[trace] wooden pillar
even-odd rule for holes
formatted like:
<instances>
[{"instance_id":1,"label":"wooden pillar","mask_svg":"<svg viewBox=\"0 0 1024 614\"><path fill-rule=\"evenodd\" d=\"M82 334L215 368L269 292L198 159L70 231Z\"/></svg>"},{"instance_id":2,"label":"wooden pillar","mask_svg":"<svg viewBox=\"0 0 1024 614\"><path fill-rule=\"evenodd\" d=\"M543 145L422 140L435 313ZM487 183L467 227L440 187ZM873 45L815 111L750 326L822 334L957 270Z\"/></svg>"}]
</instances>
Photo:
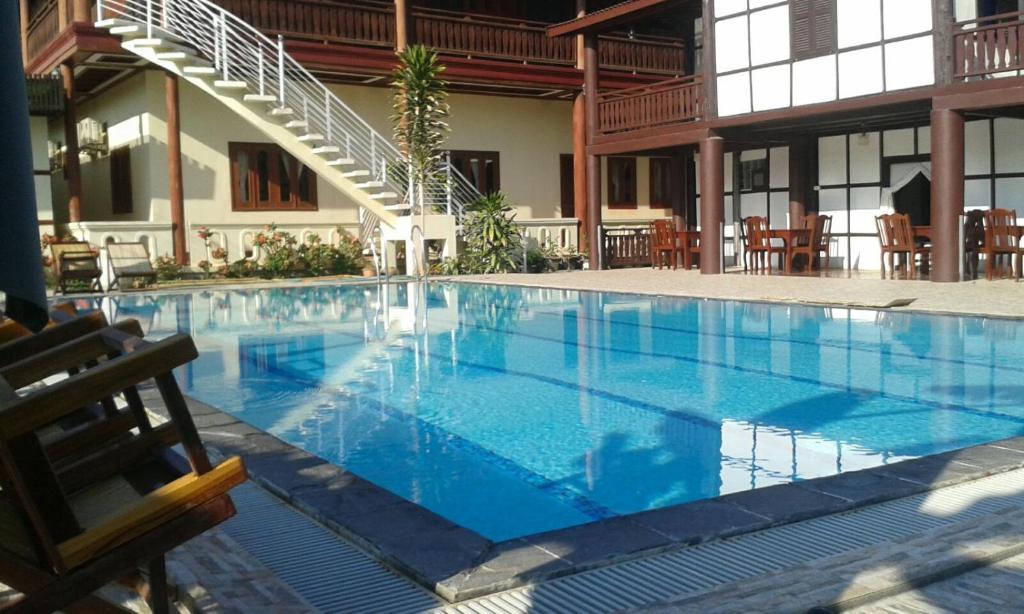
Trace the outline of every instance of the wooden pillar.
<instances>
[{"instance_id":1,"label":"wooden pillar","mask_svg":"<svg viewBox=\"0 0 1024 614\"><path fill-rule=\"evenodd\" d=\"M65 94L64 126L66 149L64 165L69 198L68 203L68 210L69 222L74 223L81 221L82 203L82 188L77 129L77 111L75 103L75 87L73 66L68 63L63 63L60 68Z\"/></svg>"},{"instance_id":2,"label":"wooden pillar","mask_svg":"<svg viewBox=\"0 0 1024 614\"><path fill-rule=\"evenodd\" d=\"M933 48L933 59L937 86L947 85L953 82L954 62L953 25L956 20L954 12L954 3L950 0L932 0L932 11L934 23Z\"/></svg>"},{"instance_id":3,"label":"wooden pillar","mask_svg":"<svg viewBox=\"0 0 1024 614\"><path fill-rule=\"evenodd\" d=\"M581 34L576 36L576 56L577 60L576 65L577 69L584 69L583 60L585 52L585 48L584 35ZM576 0L575 4L576 14L576 19L586 16L586 0Z\"/></svg>"},{"instance_id":4,"label":"wooden pillar","mask_svg":"<svg viewBox=\"0 0 1024 614\"><path fill-rule=\"evenodd\" d=\"M574 100L572 125L573 131L573 171L574 193L574 215L579 221L578 245L582 246L587 244L588 230L588 214L586 158L587 130L584 94L580 93Z\"/></svg>"},{"instance_id":5,"label":"wooden pillar","mask_svg":"<svg viewBox=\"0 0 1024 614\"><path fill-rule=\"evenodd\" d=\"M702 140L700 147L701 177L701 219L700 223L701 257L700 268L702 274L722 274L722 225L724 217L724 146L722 138L710 135Z\"/></svg>"},{"instance_id":6,"label":"wooden pillar","mask_svg":"<svg viewBox=\"0 0 1024 614\"><path fill-rule=\"evenodd\" d=\"M809 173L809 159L807 141L800 139L790 143L789 150L789 227L797 227L799 220L807 214L807 200L809 185L808 179Z\"/></svg>"},{"instance_id":7,"label":"wooden pillar","mask_svg":"<svg viewBox=\"0 0 1024 614\"><path fill-rule=\"evenodd\" d=\"M183 265L188 264L184 211L183 176L181 157L181 147L179 85L177 74L165 72L165 88L166 110L169 200L174 258L177 263Z\"/></svg>"},{"instance_id":8,"label":"wooden pillar","mask_svg":"<svg viewBox=\"0 0 1024 614\"><path fill-rule=\"evenodd\" d=\"M409 26L409 13L408 0L395 0L395 24L396 28L395 47L397 52L401 52L410 44L411 40Z\"/></svg>"},{"instance_id":9,"label":"wooden pillar","mask_svg":"<svg viewBox=\"0 0 1024 614\"><path fill-rule=\"evenodd\" d=\"M683 230L687 228L687 217L686 213L687 189L689 182L688 174L690 169L688 164L689 150L680 148L674 151L671 160L671 199L673 226L676 230Z\"/></svg>"},{"instance_id":10,"label":"wooden pillar","mask_svg":"<svg viewBox=\"0 0 1024 614\"><path fill-rule=\"evenodd\" d=\"M88 23L92 22L90 0L73 0L73 21L78 22L83 22Z\"/></svg>"},{"instance_id":11,"label":"wooden pillar","mask_svg":"<svg viewBox=\"0 0 1024 614\"><path fill-rule=\"evenodd\" d=\"M19 16L20 24L21 50L23 66L27 66L29 61L28 54L28 29L29 15L28 17L29 5L28 0L19 0Z\"/></svg>"},{"instance_id":12,"label":"wooden pillar","mask_svg":"<svg viewBox=\"0 0 1024 614\"><path fill-rule=\"evenodd\" d=\"M58 24L59 31L63 31L68 25L68 0L57 0Z\"/></svg>"},{"instance_id":13,"label":"wooden pillar","mask_svg":"<svg viewBox=\"0 0 1024 614\"><path fill-rule=\"evenodd\" d=\"M601 192L601 177L600 160L598 156L588 154L586 166L587 176L587 187L586 192L588 213L587 217L588 223L587 230L589 249L589 265L591 270L603 269L602 247L599 229L602 223ZM598 125L598 108L597 104L598 86L598 40L596 34L588 33L585 37L584 70L584 96L588 143L592 144Z\"/></svg>"},{"instance_id":14,"label":"wooden pillar","mask_svg":"<svg viewBox=\"0 0 1024 614\"><path fill-rule=\"evenodd\" d=\"M959 232L960 218L964 211L964 181L965 167L964 148L965 132L963 115L956 111L948 109L933 109L931 113L932 169L931 197L932 261L931 280L937 282L951 282L960 280L959 268L960 256Z\"/></svg>"}]
</instances>

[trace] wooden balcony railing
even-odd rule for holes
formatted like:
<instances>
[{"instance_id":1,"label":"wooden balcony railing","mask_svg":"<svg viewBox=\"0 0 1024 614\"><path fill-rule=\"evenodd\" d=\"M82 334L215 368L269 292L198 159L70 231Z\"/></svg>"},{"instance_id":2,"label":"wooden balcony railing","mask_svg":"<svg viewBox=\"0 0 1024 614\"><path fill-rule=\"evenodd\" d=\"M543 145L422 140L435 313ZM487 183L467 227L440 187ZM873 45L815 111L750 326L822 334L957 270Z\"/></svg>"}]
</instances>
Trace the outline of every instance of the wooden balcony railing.
<instances>
[{"instance_id":1,"label":"wooden balcony railing","mask_svg":"<svg viewBox=\"0 0 1024 614\"><path fill-rule=\"evenodd\" d=\"M954 76L959 79L987 76L1024 69L1024 12L1017 12L998 15L956 24L954 32Z\"/></svg>"},{"instance_id":2,"label":"wooden balcony railing","mask_svg":"<svg viewBox=\"0 0 1024 614\"><path fill-rule=\"evenodd\" d=\"M40 53L56 38L60 31L60 16L57 2L54 0L43 5L29 20L27 32L27 47L28 59L34 58Z\"/></svg>"},{"instance_id":3,"label":"wooden balcony railing","mask_svg":"<svg viewBox=\"0 0 1024 614\"><path fill-rule=\"evenodd\" d=\"M602 36L599 40L599 60L602 68L630 71L640 71L648 73L679 75L685 74L685 49L681 41L659 37L630 38L614 36Z\"/></svg>"},{"instance_id":4,"label":"wooden balcony railing","mask_svg":"<svg viewBox=\"0 0 1024 614\"><path fill-rule=\"evenodd\" d=\"M576 44L571 37L547 38L545 24L487 16L475 15L471 17L446 11L415 8L413 12L416 42L435 48L440 52L482 58L523 62L576 65Z\"/></svg>"},{"instance_id":5,"label":"wooden balcony railing","mask_svg":"<svg viewBox=\"0 0 1024 614\"><path fill-rule=\"evenodd\" d=\"M230 11L251 25L267 33L283 35L290 38L386 47L393 47L395 39L395 19L393 3L367 1L356 3L329 2L324 0L214 0L215 3Z\"/></svg>"},{"instance_id":6,"label":"wooden balcony railing","mask_svg":"<svg viewBox=\"0 0 1024 614\"><path fill-rule=\"evenodd\" d=\"M703 83L700 76L689 76L645 86L603 93L598 98L598 131L603 134L618 133L699 119L704 114L704 102Z\"/></svg>"},{"instance_id":7,"label":"wooden balcony railing","mask_svg":"<svg viewBox=\"0 0 1024 614\"><path fill-rule=\"evenodd\" d=\"M602 229L603 257L605 265L610 268L623 267L647 266L651 264L650 247L650 228L646 226L636 226L632 227L608 227Z\"/></svg>"},{"instance_id":8,"label":"wooden balcony railing","mask_svg":"<svg viewBox=\"0 0 1024 614\"><path fill-rule=\"evenodd\" d=\"M29 113L37 115L56 115L64 110L64 92L61 79L56 75L26 75L26 79Z\"/></svg>"}]
</instances>

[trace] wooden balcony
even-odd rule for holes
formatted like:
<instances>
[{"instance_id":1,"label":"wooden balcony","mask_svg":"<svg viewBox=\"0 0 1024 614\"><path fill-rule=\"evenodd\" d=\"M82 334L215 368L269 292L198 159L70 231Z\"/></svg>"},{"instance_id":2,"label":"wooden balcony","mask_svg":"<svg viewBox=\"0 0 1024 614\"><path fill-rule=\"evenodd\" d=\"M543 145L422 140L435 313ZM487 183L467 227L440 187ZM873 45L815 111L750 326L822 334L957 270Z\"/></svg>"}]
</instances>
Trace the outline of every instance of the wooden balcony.
<instances>
[{"instance_id":1,"label":"wooden balcony","mask_svg":"<svg viewBox=\"0 0 1024 614\"><path fill-rule=\"evenodd\" d=\"M954 26L953 42L954 58L954 78L959 80L1018 74L1016 72L1024 69L1024 12L1009 13L958 23Z\"/></svg>"},{"instance_id":2,"label":"wooden balcony","mask_svg":"<svg viewBox=\"0 0 1024 614\"><path fill-rule=\"evenodd\" d=\"M571 37L547 38L545 29L550 24L485 15L459 13L413 6L410 17L414 41L436 49L443 54L478 59L526 64L572 67L576 65L576 45ZM281 34L291 39L374 47L393 47L395 34L394 3L377 1L343 2L328 0L213 0L270 35ZM601 38L599 52L603 69L654 75L682 75L685 71L685 52L682 42L663 38L606 36Z\"/></svg>"},{"instance_id":3,"label":"wooden balcony","mask_svg":"<svg viewBox=\"0 0 1024 614\"><path fill-rule=\"evenodd\" d=\"M62 21L58 9L58 3L54 0L41 6L35 14L30 16L27 32L27 54L28 60L37 57L60 33Z\"/></svg>"},{"instance_id":4,"label":"wooden balcony","mask_svg":"<svg viewBox=\"0 0 1024 614\"><path fill-rule=\"evenodd\" d=\"M639 87L602 93L598 99L598 132L603 135L609 135L651 128L700 119L704 113L704 100L703 79L699 76L688 76Z\"/></svg>"}]
</instances>

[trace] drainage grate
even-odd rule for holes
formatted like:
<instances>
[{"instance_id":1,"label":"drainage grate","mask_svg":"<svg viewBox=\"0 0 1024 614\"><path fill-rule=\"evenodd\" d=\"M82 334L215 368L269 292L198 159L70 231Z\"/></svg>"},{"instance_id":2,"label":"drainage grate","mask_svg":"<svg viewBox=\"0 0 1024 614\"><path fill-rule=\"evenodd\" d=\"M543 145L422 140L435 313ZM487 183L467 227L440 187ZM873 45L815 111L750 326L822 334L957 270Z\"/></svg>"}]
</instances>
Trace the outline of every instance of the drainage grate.
<instances>
[{"instance_id":1,"label":"drainage grate","mask_svg":"<svg viewBox=\"0 0 1024 614\"><path fill-rule=\"evenodd\" d=\"M254 485L246 484L233 490L231 494L239 510L238 515L222 525L224 531L259 561L310 603L325 613L386 613L421 612L435 608L443 602L439 598L388 569L368 555L348 544L337 535Z\"/></svg>"}]
</instances>

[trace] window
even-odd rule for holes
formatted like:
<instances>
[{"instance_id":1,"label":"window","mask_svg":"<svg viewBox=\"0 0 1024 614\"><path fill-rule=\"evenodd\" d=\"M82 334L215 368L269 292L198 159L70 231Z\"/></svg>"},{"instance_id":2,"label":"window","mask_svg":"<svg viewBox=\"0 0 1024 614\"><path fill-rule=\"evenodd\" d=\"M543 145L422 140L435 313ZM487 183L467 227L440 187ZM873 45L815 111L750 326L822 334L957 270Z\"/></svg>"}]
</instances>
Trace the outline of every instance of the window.
<instances>
[{"instance_id":1,"label":"window","mask_svg":"<svg viewBox=\"0 0 1024 614\"><path fill-rule=\"evenodd\" d=\"M790 7L791 13L791 35L792 55L795 60L809 59L836 52L836 0L792 0Z\"/></svg>"},{"instance_id":2,"label":"window","mask_svg":"<svg viewBox=\"0 0 1024 614\"><path fill-rule=\"evenodd\" d=\"M124 146L111 150L110 155L110 169L112 214L129 214L133 212L130 147Z\"/></svg>"},{"instance_id":3,"label":"window","mask_svg":"<svg viewBox=\"0 0 1024 614\"><path fill-rule=\"evenodd\" d=\"M260 210L317 210L316 175L278 146L271 144L249 143L229 143L229 155L231 162L232 206L233 210L247 211Z\"/></svg>"},{"instance_id":4,"label":"window","mask_svg":"<svg viewBox=\"0 0 1024 614\"><path fill-rule=\"evenodd\" d=\"M741 171L741 191L763 191L767 189L768 185L768 162L766 158L747 160L741 162L740 173Z\"/></svg>"},{"instance_id":5,"label":"window","mask_svg":"<svg viewBox=\"0 0 1024 614\"><path fill-rule=\"evenodd\" d=\"M607 165L608 171L608 204L609 208L628 209L633 209L637 208L636 189L637 184L636 175L636 159L631 157L609 157Z\"/></svg>"},{"instance_id":6,"label":"window","mask_svg":"<svg viewBox=\"0 0 1024 614\"><path fill-rule=\"evenodd\" d=\"M651 208L662 208L666 209L672 207L672 162L670 158L650 158L650 170L649 174L650 186L650 194L649 199Z\"/></svg>"},{"instance_id":7,"label":"window","mask_svg":"<svg viewBox=\"0 0 1024 614\"><path fill-rule=\"evenodd\" d=\"M500 156L498 151L450 151L452 166L463 175L484 195L500 191Z\"/></svg>"},{"instance_id":8,"label":"window","mask_svg":"<svg viewBox=\"0 0 1024 614\"><path fill-rule=\"evenodd\" d=\"M561 217L566 218L571 218L575 217L575 189L574 158L572 154L560 154L560 209Z\"/></svg>"}]
</instances>

